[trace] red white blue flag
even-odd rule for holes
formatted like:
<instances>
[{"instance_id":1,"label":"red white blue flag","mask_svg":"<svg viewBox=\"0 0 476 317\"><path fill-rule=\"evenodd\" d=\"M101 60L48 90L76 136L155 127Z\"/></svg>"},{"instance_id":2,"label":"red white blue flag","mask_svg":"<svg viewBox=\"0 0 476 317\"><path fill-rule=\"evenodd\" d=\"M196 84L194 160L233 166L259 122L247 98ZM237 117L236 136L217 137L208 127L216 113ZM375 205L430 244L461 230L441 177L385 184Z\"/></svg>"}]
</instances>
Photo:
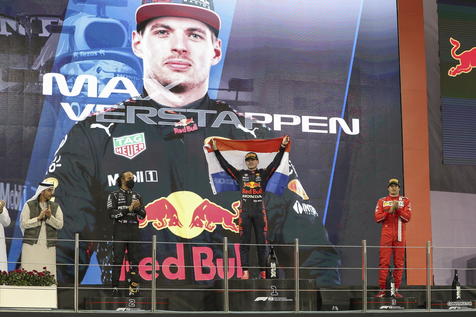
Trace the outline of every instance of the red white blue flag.
<instances>
[{"instance_id":1,"label":"red white blue flag","mask_svg":"<svg viewBox=\"0 0 476 317\"><path fill-rule=\"evenodd\" d=\"M247 169L244 158L247 153L254 152L257 154L259 161L258 169L264 169L271 163L278 152L283 139L284 138L266 139L240 140L232 140L215 137L217 148L228 162L232 166L239 170L243 169ZM221 166L217 159L212 147L211 138L209 138L204 146L204 150L208 166L211 187L214 194L226 191L239 191L239 187L237 183ZM266 186L266 191L280 195L282 194L288 182L289 168L289 162L290 142L286 148L280 164L269 180Z\"/></svg>"}]
</instances>

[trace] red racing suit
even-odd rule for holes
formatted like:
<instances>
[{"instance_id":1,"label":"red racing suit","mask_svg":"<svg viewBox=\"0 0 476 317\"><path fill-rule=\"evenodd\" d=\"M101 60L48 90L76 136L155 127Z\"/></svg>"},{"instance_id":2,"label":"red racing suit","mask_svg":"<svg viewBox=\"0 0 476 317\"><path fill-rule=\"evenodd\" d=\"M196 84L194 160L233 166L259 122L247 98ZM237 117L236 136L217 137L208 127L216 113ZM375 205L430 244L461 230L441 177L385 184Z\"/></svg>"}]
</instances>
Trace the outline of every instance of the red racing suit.
<instances>
[{"instance_id":1,"label":"red racing suit","mask_svg":"<svg viewBox=\"0 0 476 317\"><path fill-rule=\"evenodd\" d=\"M385 289L388 270L390 263L390 259L393 253L394 268L395 267L393 275L396 289L400 287L403 272L406 240L405 228L406 224L411 218L411 202L407 197L400 196L387 196L379 199L377 203L374 216L377 223L381 223L382 227L380 243L379 269L379 285L380 289ZM390 211L394 200L398 200L398 206L393 214Z\"/></svg>"}]
</instances>

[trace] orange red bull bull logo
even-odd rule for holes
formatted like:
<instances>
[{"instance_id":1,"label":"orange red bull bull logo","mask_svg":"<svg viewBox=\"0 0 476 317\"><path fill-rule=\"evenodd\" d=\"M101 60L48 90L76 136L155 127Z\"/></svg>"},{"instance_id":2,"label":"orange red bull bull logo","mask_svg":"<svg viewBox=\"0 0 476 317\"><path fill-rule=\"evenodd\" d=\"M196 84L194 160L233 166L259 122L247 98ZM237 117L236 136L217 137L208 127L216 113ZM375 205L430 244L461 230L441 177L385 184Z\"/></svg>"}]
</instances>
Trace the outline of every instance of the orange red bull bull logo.
<instances>
[{"instance_id":1,"label":"orange red bull bull logo","mask_svg":"<svg viewBox=\"0 0 476 317\"><path fill-rule=\"evenodd\" d=\"M459 41L451 37L449 40L452 45L451 53L451 57L459 62L459 64L449 69L448 74L451 77L455 77L459 75L464 73L468 73L472 71L472 69L476 67L476 46L470 49L457 54L457 50L462 46Z\"/></svg>"},{"instance_id":2,"label":"orange red bull bull logo","mask_svg":"<svg viewBox=\"0 0 476 317\"><path fill-rule=\"evenodd\" d=\"M244 182L243 187L251 188L255 188L259 186L259 184L253 181L249 182Z\"/></svg>"},{"instance_id":3,"label":"orange red bull bull logo","mask_svg":"<svg viewBox=\"0 0 476 317\"><path fill-rule=\"evenodd\" d=\"M146 217L139 221L139 228L143 228L147 227L149 223L157 230L168 229L174 234L183 238L191 239L199 235L205 230L212 233L218 226L222 226L223 229L238 233L239 229L235 222L239 215L222 207L221 206L201 197L195 193L187 191L173 192L167 197L162 197L149 203L145 206L146 212Z\"/></svg>"}]
</instances>

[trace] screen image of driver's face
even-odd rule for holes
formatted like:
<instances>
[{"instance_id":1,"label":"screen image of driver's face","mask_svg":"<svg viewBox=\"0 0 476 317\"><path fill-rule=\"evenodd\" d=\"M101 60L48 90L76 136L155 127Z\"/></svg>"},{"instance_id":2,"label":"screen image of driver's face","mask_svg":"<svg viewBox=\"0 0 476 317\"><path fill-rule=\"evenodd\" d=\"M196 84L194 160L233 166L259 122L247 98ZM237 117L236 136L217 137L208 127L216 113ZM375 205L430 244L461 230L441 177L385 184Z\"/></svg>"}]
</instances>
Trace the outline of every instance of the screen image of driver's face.
<instances>
[{"instance_id":1,"label":"screen image of driver's face","mask_svg":"<svg viewBox=\"0 0 476 317\"><path fill-rule=\"evenodd\" d=\"M213 38L212 33L207 25L194 19L174 17L159 17L149 22L141 33L133 32L133 50L136 55L143 59L144 73L144 78L152 78L156 80L164 87L172 83L181 82L175 91L179 93L198 91L205 93L208 88L209 75L211 66L215 65L221 60L221 40Z\"/></svg>"}]
</instances>

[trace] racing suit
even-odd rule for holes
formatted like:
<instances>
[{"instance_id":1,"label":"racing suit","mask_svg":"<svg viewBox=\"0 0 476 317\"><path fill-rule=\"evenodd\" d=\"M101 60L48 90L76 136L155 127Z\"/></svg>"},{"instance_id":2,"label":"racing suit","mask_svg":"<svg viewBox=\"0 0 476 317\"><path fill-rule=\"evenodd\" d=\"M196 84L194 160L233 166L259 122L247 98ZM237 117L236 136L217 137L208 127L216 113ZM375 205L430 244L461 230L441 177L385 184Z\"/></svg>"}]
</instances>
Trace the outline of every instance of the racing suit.
<instances>
[{"instance_id":1,"label":"racing suit","mask_svg":"<svg viewBox=\"0 0 476 317\"><path fill-rule=\"evenodd\" d=\"M205 259L210 267L223 257L222 248L223 237L227 236L231 242L238 240L238 227L235 231L218 223L214 226L190 229L190 218L185 217L194 211L193 200L207 202L231 216L238 218L233 211L233 204L241 199L238 192L226 192L214 195L210 186L206 160L203 151L204 139L214 136L235 139L269 138L273 137L265 126L248 130L244 124L238 125L227 123L212 125L218 120L219 114L235 114L242 123L244 119L225 103L209 99L208 95L184 107L171 109L161 106L144 95L118 104L121 109L103 113L104 118L120 119L119 112L126 113L147 106L162 111L162 118L182 114L187 119L159 124L161 118L135 119L135 123L100 123L94 115L76 124L62 141L49 168L48 177L55 177L60 182L55 194L65 213L65 226L60 233L61 239L73 239L75 232L80 232L80 240L109 240L111 235L108 216L104 218L107 194L115 185L115 181L121 171L130 170L137 176L134 189L142 194L147 215L140 227L141 241L151 241L154 234L157 238L157 261L161 266L157 273L158 279L169 281L173 279L194 282L220 278L219 270L198 271L199 265L205 263L203 255L214 257ZM316 244L321 246L302 249L300 253L302 266L331 267L335 269L303 270L302 278L312 278L322 285L335 285L341 283L337 268L340 264L339 256L330 242L319 215L303 190L294 167L291 163L289 183L283 195L267 194L264 199L268 212L269 241L274 244L294 243L294 239L298 238L302 244ZM110 246L106 243L80 243L80 263L90 263L91 258L96 256L100 266L111 264ZM61 244L57 249L58 263L74 263L74 248L68 244ZM180 275L164 270L163 261L173 256L180 263L185 262L185 273ZM229 262L231 267L234 258L236 269L227 276L238 277L242 275L239 250L230 246ZM71 282L75 279L72 266L60 265L58 274L59 282ZM150 265L150 250L144 247L139 250L139 272L143 265ZM281 265L293 266L292 248L283 248ZM155 216L159 212L148 212L154 203L166 206L160 209L161 217ZM102 270L101 282L106 283L111 279L107 270ZM140 274L142 279L152 279L150 271ZM86 273L87 266L81 265L80 278ZM202 246L190 245L189 242L199 242ZM165 210L175 212L164 215ZM173 197L183 197L172 202Z\"/></svg>"},{"instance_id":2,"label":"racing suit","mask_svg":"<svg viewBox=\"0 0 476 317\"><path fill-rule=\"evenodd\" d=\"M400 288L402 278L404 263L406 239L405 229L406 223L411 219L411 204L409 199L403 196L386 196L378 200L376 207L374 216L376 222L382 224L379 261L379 277L378 281L380 289L386 289L386 281L390 264L390 260L393 254L394 267L395 267L393 275L396 289ZM393 213L389 213L394 201L398 201L398 206Z\"/></svg>"},{"instance_id":3,"label":"racing suit","mask_svg":"<svg viewBox=\"0 0 476 317\"><path fill-rule=\"evenodd\" d=\"M259 265L263 271L266 266L266 248L265 244L268 243L267 235L268 227L267 213L263 200L264 192L268 181L271 176L278 167L282 159L285 147L280 146L280 150L268 167L266 169L248 170L238 170L228 163L217 149L215 152L218 161L222 167L231 177L237 181L241 192L241 208L239 216L240 246L241 258L243 267L246 271L249 266L249 253L251 238L251 229L254 228L256 245L258 244L257 249Z\"/></svg>"},{"instance_id":4,"label":"racing suit","mask_svg":"<svg viewBox=\"0 0 476 317\"><path fill-rule=\"evenodd\" d=\"M126 248L130 267L131 283L138 283L137 271L138 259L138 244L130 241L140 241L140 235L138 225L138 218L143 220L146 215L141 196L135 191L120 189L109 194L107 202L107 211L111 219L113 219L113 241L114 239L113 249L112 288L119 287L119 276ZM129 209L133 199L137 199L141 203L140 207L131 211Z\"/></svg>"}]
</instances>

